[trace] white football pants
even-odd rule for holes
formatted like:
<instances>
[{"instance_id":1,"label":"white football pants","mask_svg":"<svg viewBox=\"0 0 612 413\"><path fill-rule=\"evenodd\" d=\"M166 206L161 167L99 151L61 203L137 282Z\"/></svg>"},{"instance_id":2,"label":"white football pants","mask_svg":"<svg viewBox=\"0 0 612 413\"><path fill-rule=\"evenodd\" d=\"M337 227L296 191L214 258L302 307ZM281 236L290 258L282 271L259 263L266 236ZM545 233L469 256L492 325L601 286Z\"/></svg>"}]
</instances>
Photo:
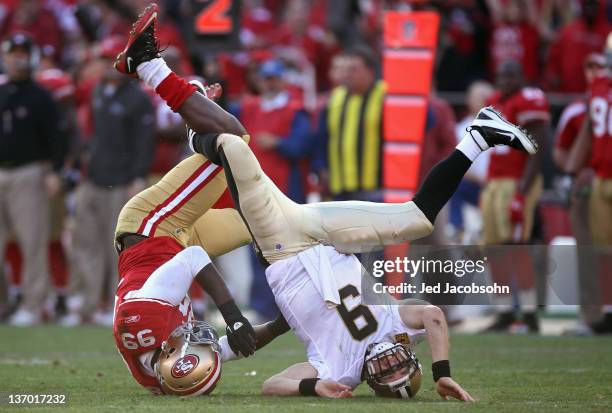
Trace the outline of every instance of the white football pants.
<instances>
[{"instance_id":1,"label":"white football pants","mask_svg":"<svg viewBox=\"0 0 612 413\"><path fill-rule=\"evenodd\" d=\"M341 253L356 253L367 252L378 249L386 245L395 244L424 237L432 232L433 226L419 208L412 202L389 204L358 201L325 202L302 205L295 203L285 196L264 173L255 156L242 138L229 134L223 134L218 137L217 144L223 150L237 189L241 213L249 228L265 259L270 263L292 256L314 245L319 244L334 246ZM231 178L228 173L228 186Z\"/></svg>"}]
</instances>

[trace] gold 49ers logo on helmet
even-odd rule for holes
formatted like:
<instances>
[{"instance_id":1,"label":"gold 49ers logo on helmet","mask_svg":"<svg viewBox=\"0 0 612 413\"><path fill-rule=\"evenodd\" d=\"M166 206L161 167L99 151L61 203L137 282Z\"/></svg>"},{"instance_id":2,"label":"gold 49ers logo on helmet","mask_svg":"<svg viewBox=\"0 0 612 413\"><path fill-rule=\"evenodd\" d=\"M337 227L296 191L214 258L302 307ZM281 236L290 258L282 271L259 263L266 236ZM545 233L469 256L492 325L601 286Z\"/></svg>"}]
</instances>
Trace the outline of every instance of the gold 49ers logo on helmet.
<instances>
[{"instance_id":1,"label":"gold 49ers logo on helmet","mask_svg":"<svg viewBox=\"0 0 612 413\"><path fill-rule=\"evenodd\" d=\"M221 356L217 333L210 325L201 321L190 321L176 328L162 344L160 354L154 367L156 375L163 393L181 396L193 396L207 394L213 390L220 378L221 372Z\"/></svg>"},{"instance_id":2,"label":"gold 49ers logo on helmet","mask_svg":"<svg viewBox=\"0 0 612 413\"><path fill-rule=\"evenodd\" d=\"M191 354L183 357L177 360L174 364L171 370L171 375L176 378L181 378L187 375L196 368L199 363L199 356Z\"/></svg>"}]
</instances>

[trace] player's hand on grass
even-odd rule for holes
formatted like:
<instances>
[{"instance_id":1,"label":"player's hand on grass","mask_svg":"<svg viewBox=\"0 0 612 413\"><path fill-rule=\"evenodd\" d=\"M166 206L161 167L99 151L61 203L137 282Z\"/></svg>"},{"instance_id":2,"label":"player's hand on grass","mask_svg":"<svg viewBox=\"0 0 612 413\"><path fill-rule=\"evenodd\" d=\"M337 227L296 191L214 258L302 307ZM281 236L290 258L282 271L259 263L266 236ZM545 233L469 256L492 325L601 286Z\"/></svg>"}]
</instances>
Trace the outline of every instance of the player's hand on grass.
<instances>
[{"instance_id":1,"label":"player's hand on grass","mask_svg":"<svg viewBox=\"0 0 612 413\"><path fill-rule=\"evenodd\" d=\"M441 397L446 400L449 400L449 396L450 397L466 402L471 402L475 401L470 394L466 391L456 382L452 378L448 377L442 377L437 381L436 386L436 390Z\"/></svg>"},{"instance_id":2,"label":"player's hand on grass","mask_svg":"<svg viewBox=\"0 0 612 413\"><path fill-rule=\"evenodd\" d=\"M234 320L228 321L228 324L226 328L226 333L229 346L235 354L242 354L245 358L255 353L256 346L256 342L254 329L250 323L242 314L240 317Z\"/></svg>"},{"instance_id":3,"label":"player's hand on grass","mask_svg":"<svg viewBox=\"0 0 612 413\"><path fill-rule=\"evenodd\" d=\"M331 380L319 380L316 382L315 389L316 393L321 397L336 398L345 398L352 397L352 391L351 387L345 385L335 381Z\"/></svg>"}]
</instances>

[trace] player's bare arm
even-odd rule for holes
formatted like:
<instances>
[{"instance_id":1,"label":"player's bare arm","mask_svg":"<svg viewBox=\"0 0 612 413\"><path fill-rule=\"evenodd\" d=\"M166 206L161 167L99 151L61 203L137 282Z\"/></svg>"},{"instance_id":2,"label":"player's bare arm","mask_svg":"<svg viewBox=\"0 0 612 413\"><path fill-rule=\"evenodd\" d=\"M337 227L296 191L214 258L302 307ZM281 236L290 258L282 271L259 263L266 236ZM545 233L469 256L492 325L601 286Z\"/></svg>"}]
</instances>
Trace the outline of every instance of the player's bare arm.
<instances>
[{"instance_id":1,"label":"player's bare arm","mask_svg":"<svg viewBox=\"0 0 612 413\"><path fill-rule=\"evenodd\" d=\"M439 307L431 305L402 305L399 309L400 317L407 327L418 329L425 328L432 357L432 369L434 380L436 383L436 390L440 396L446 400L450 397L467 402L474 401L470 394L451 378L449 355L450 344L448 330L448 326L443 312Z\"/></svg>"},{"instance_id":2,"label":"player's bare arm","mask_svg":"<svg viewBox=\"0 0 612 413\"><path fill-rule=\"evenodd\" d=\"M245 135L247 132L238 119L223 109L212 100L199 93L193 93L181 106L178 111L190 128L199 133L221 133L225 132L234 134L240 136Z\"/></svg>"},{"instance_id":3,"label":"player's bare arm","mask_svg":"<svg viewBox=\"0 0 612 413\"><path fill-rule=\"evenodd\" d=\"M263 324L253 326L253 333L255 340L255 350L258 350L264 347L277 337L289 331L290 327L287 323L281 313L275 319ZM240 359L244 356L236 346L235 341L228 336L220 338L220 343L222 351L222 357L224 362Z\"/></svg>"},{"instance_id":4,"label":"player's bare arm","mask_svg":"<svg viewBox=\"0 0 612 413\"><path fill-rule=\"evenodd\" d=\"M254 353L256 337L250 322L243 316L240 310L235 303L233 298L219 272L212 262L206 266L196 275L195 280L213 300L220 311L227 325L226 329L228 340L232 349L247 357Z\"/></svg>"},{"instance_id":5,"label":"player's bare arm","mask_svg":"<svg viewBox=\"0 0 612 413\"><path fill-rule=\"evenodd\" d=\"M268 396L317 396L331 398L346 398L352 396L352 389L348 386L333 380L317 380L317 370L308 362L294 364L280 373L271 377L265 381L262 387L262 394Z\"/></svg>"},{"instance_id":6,"label":"player's bare arm","mask_svg":"<svg viewBox=\"0 0 612 413\"><path fill-rule=\"evenodd\" d=\"M277 337L289 331L290 328L282 314L278 314L277 318L264 324L260 325L254 327L256 339L256 350L261 349Z\"/></svg>"}]
</instances>

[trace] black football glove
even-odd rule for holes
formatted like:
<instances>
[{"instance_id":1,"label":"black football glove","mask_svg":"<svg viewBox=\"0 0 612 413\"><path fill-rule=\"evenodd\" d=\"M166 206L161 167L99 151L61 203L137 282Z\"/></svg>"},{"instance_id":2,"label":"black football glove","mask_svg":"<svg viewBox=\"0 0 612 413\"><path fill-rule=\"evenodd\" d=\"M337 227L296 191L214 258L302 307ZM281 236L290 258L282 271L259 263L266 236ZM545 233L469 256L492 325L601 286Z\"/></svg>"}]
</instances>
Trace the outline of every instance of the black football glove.
<instances>
[{"instance_id":1,"label":"black football glove","mask_svg":"<svg viewBox=\"0 0 612 413\"><path fill-rule=\"evenodd\" d=\"M256 342L254 329L250 323L242 314L233 301L220 306L220 310L222 315L227 323L226 332L228 343L233 352L237 354L242 354L245 358L255 353L256 346Z\"/></svg>"}]
</instances>

